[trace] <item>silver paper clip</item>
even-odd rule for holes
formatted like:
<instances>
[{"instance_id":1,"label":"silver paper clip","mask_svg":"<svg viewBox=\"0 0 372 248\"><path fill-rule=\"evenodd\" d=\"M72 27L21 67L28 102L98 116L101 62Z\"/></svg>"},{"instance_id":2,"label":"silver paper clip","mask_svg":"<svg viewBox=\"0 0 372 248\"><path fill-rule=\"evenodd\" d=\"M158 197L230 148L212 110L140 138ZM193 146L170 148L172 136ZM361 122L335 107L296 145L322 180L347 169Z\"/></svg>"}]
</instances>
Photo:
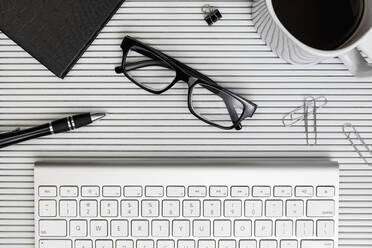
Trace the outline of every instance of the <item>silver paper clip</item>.
<instances>
[{"instance_id":1,"label":"silver paper clip","mask_svg":"<svg viewBox=\"0 0 372 248\"><path fill-rule=\"evenodd\" d=\"M316 97L309 96L304 99L302 105L296 108L284 116L282 119L283 126L287 127L291 127L302 121L304 122L304 125L307 145L316 145L318 141L317 112L320 108L324 107L328 102L327 98L323 96ZM310 129L309 121L314 120L312 125L313 129L311 132Z\"/></svg>"},{"instance_id":2,"label":"silver paper clip","mask_svg":"<svg viewBox=\"0 0 372 248\"><path fill-rule=\"evenodd\" d=\"M368 158L369 157L364 156L362 152L367 153L372 157L372 152L371 150L365 141L355 127L350 123L345 123L342 128L344 134L351 144L356 152L357 152L359 156L367 165L372 166L372 159L371 157L369 162ZM363 151L357 146L360 146L364 147L365 151ZM360 144L356 144L354 140L356 140L360 142ZM354 137L351 136L354 135Z\"/></svg>"}]
</instances>

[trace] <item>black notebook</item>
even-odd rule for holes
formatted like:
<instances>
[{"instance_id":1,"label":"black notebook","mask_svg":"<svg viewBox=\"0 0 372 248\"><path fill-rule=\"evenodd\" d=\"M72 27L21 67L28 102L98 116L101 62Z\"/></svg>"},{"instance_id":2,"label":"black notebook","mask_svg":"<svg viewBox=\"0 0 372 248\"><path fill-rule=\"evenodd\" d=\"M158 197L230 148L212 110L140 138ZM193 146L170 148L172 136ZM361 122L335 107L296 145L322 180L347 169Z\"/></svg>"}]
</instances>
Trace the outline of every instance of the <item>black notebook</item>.
<instances>
[{"instance_id":1,"label":"black notebook","mask_svg":"<svg viewBox=\"0 0 372 248\"><path fill-rule=\"evenodd\" d=\"M105 24L109 21L112 16L125 0L0 0L0 30L46 67L57 76L63 78L91 43Z\"/></svg>"}]
</instances>

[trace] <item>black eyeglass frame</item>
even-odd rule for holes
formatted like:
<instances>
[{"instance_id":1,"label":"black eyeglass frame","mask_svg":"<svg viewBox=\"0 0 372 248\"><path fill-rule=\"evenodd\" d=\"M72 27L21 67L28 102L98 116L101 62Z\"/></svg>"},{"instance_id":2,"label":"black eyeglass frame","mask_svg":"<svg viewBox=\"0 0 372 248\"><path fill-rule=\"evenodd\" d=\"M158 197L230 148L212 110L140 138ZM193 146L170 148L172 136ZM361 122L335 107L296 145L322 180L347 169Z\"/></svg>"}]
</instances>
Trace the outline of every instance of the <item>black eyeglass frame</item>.
<instances>
[{"instance_id":1,"label":"black eyeglass frame","mask_svg":"<svg viewBox=\"0 0 372 248\"><path fill-rule=\"evenodd\" d=\"M121 46L123 53L123 57L121 66L115 68L116 73L123 73L128 79L141 88L149 92L156 94L160 94L168 90L172 87L179 81L183 81L187 83L189 87L188 92L188 107L190 112L199 119L213 126L227 130L233 129L240 130L242 127L241 122L248 117L252 117L257 108L257 105L250 101L220 86L210 78L184 64L157 50L127 35L123 40ZM212 122L198 114L194 109L192 103L192 92L196 85L200 85L222 98L229 113L233 125L229 127L223 126ZM148 88L131 77L127 72L134 69L142 67L154 65L154 63L175 71L176 74L174 80L165 88L160 90L156 90ZM126 62L128 53L131 49L154 60L155 61L143 61L129 65ZM243 106L243 113L239 116L234 106L234 100L239 101Z\"/></svg>"}]
</instances>

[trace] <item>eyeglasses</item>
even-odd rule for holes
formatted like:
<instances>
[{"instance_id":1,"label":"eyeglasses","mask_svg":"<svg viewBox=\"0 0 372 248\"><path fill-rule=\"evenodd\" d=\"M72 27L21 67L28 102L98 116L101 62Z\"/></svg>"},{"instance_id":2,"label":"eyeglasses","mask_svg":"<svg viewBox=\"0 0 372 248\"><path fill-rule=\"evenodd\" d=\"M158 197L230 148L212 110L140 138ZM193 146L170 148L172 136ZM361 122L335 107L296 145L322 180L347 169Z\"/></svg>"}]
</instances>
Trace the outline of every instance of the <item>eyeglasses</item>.
<instances>
[{"instance_id":1,"label":"eyeglasses","mask_svg":"<svg viewBox=\"0 0 372 248\"><path fill-rule=\"evenodd\" d=\"M223 129L234 129L239 130L242 128L241 121L248 117L252 117L257 107L254 103L220 86L210 78L157 50L146 45L131 37L126 36L121 45L123 52L123 58L121 66L115 68L116 73L122 73L134 83L145 90L155 94L161 94L174 86L177 82L182 81L186 82L188 86L188 106L191 113L201 120L213 126Z\"/></svg>"}]
</instances>

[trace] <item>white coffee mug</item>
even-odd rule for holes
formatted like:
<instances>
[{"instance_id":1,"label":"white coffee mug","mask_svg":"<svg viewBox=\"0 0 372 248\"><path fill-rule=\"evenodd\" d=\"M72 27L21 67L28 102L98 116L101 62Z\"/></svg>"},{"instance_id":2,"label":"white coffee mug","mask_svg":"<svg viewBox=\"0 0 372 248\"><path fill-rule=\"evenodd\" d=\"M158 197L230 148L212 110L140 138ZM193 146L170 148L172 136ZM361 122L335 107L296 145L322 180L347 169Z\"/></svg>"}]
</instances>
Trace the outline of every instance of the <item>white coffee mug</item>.
<instances>
[{"instance_id":1,"label":"white coffee mug","mask_svg":"<svg viewBox=\"0 0 372 248\"><path fill-rule=\"evenodd\" d=\"M339 57L348 68L355 76L362 77L372 77L372 68L358 50L362 51L372 60L372 0L364 0L364 12L362 16L361 22L358 28L350 38L339 48L332 50L322 50L313 48L301 42L288 31L278 18L273 7L272 0L254 0L252 4L252 15L254 26L261 37L271 48L278 56L293 64L315 64L329 58Z\"/></svg>"}]
</instances>

